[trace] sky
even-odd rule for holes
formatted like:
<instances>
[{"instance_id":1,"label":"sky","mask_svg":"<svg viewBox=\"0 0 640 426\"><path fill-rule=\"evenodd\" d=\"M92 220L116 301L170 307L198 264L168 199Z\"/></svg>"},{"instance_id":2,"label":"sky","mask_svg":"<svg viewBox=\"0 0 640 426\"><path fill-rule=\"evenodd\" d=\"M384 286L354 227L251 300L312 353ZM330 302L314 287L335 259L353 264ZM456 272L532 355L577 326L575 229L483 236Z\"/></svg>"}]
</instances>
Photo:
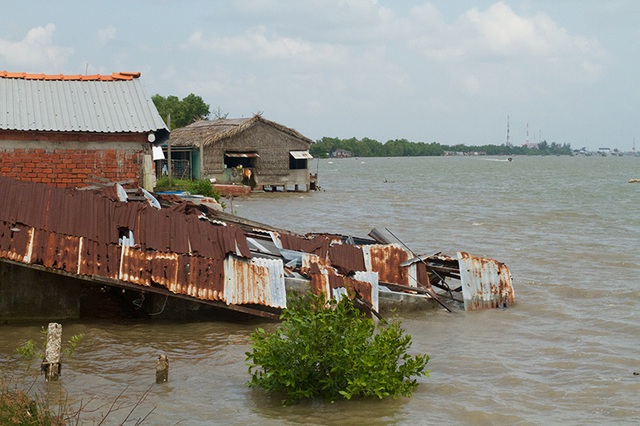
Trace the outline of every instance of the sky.
<instances>
[{"instance_id":1,"label":"sky","mask_svg":"<svg viewBox=\"0 0 640 426\"><path fill-rule=\"evenodd\" d=\"M640 0L432 0L236 0L36 1L0 1L0 71L58 74L107 74L124 71L138 71L148 95L201 96L211 109L235 118L250 117L259 112L266 119L293 128L314 141L326 137L386 140L397 139L429 143L478 145L510 143L514 145L544 141L597 150L600 146L630 152L636 139L640 151Z\"/></svg>"}]
</instances>

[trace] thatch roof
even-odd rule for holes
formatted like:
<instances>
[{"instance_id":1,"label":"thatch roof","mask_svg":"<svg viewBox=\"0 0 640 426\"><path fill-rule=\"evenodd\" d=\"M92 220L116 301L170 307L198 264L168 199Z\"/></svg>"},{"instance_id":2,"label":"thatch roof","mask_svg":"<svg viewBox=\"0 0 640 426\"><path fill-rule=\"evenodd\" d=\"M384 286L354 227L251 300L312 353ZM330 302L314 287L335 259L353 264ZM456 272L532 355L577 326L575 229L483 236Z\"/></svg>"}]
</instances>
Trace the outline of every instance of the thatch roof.
<instances>
[{"instance_id":1,"label":"thatch roof","mask_svg":"<svg viewBox=\"0 0 640 426\"><path fill-rule=\"evenodd\" d=\"M206 146L236 135L246 130L259 123L263 123L273 127L280 131L309 144L313 143L313 141L291 128L286 127L275 122L264 119L261 115L257 114L250 118L228 119L204 120L197 121L185 127L176 129L171 132L170 138L172 146Z\"/></svg>"}]
</instances>

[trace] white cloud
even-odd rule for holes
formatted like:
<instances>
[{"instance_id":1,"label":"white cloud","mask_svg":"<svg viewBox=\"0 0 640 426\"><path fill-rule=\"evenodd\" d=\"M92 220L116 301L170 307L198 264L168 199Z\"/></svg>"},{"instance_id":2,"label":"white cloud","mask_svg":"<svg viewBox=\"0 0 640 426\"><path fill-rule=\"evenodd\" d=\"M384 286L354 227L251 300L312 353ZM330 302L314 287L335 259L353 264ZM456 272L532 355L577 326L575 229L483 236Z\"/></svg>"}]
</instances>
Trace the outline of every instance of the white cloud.
<instances>
[{"instance_id":1,"label":"white cloud","mask_svg":"<svg viewBox=\"0 0 640 426\"><path fill-rule=\"evenodd\" d=\"M345 51L338 46L322 43L313 43L297 37L285 37L268 33L266 27L261 26L251 29L240 35L206 38L200 30L193 33L188 37L188 46L214 53L223 55L244 57L250 59L277 61L285 59L308 63L327 62L332 62L338 58L345 55Z\"/></svg>"},{"instance_id":2,"label":"white cloud","mask_svg":"<svg viewBox=\"0 0 640 426\"><path fill-rule=\"evenodd\" d=\"M488 111L486 105L494 105L496 109L515 108L514 102L530 106L539 99L551 98L559 92L572 93L585 81L592 82L602 77L606 54L595 39L574 34L544 13L516 11L501 0L486 9L472 8L454 12L447 6L424 3L409 10L390 9L373 0L310 0L303 4L289 0L254 0L249 8L246 1L237 3L223 15L211 15L216 24L194 28L179 50L183 56L197 59L191 68L207 63L206 72L189 71L181 90L208 95L233 114L264 110L266 114L293 115L292 108L314 117L350 116L348 127L352 127L364 117L377 120L374 127L384 128L384 119L373 118L391 114L401 120L419 120L438 114Z\"/></svg>"},{"instance_id":3,"label":"white cloud","mask_svg":"<svg viewBox=\"0 0 640 426\"><path fill-rule=\"evenodd\" d=\"M101 43L104 44L108 43L108 42L116 39L117 32L117 28L113 26L108 26L99 30L98 31L98 38Z\"/></svg>"},{"instance_id":4,"label":"white cloud","mask_svg":"<svg viewBox=\"0 0 640 426\"><path fill-rule=\"evenodd\" d=\"M54 72L63 68L66 64L74 49L57 46L53 43L53 36L56 28L54 24L50 23L43 27L37 27L30 29L25 37L21 40L16 42L4 39L0 39L0 55L7 67L14 71L45 72Z\"/></svg>"},{"instance_id":5,"label":"white cloud","mask_svg":"<svg viewBox=\"0 0 640 426\"><path fill-rule=\"evenodd\" d=\"M453 78L461 82L462 87L470 87L470 93L488 92L512 78L520 78L524 81L536 81L543 77L569 82L577 77L584 80L594 80L600 77L606 53L596 40L570 34L545 14L539 13L532 16L520 16L501 0L483 11L474 8L461 15L452 25L447 25L436 8L429 4L413 10L415 36L412 44L420 54L437 63L449 72Z\"/></svg>"}]
</instances>

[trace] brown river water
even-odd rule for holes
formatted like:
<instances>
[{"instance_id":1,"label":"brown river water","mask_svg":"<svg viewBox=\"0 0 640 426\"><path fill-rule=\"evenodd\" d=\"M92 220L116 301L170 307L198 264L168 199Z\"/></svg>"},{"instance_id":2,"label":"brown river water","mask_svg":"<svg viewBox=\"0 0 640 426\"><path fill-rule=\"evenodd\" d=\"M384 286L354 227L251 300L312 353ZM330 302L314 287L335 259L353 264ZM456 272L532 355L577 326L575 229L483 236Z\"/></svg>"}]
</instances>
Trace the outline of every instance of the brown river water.
<instances>
[{"instance_id":1,"label":"brown river water","mask_svg":"<svg viewBox=\"0 0 640 426\"><path fill-rule=\"evenodd\" d=\"M458 250L501 260L511 269L517 304L506 309L477 312L433 310L400 314L404 329L414 338L411 352L429 354L430 377L421 378L412 398L326 403L315 401L284 408L277 399L245 386L249 377L245 360L249 335L257 326L274 327L257 319L249 322L63 322L64 339L81 332L86 336L72 356L64 359L61 381L48 385L37 374L38 360L26 361L14 352L26 339L39 339L40 323L1 325L0 330L0 373L19 386L75 409L83 405L80 424L96 424L107 414L106 425L147 416L143 424L158 425L260 424L265 425L323 424L360 425L480 424L640 424L640 374L640 334L640 184L627 183L630 178L640 178L640 158L628 157L515 157L511 163L504 158L467 157L455 158L376 158L313 160L311 168L318 171L322 192L259 194L227 202L227 211L296 232L327 232L366 236L372 228L388 228L414 251L425 255L440 252L454 256ZM160 352L168 355L171 365L168 384L155 385L155 359Z\"/></svg>"}]
</instances>

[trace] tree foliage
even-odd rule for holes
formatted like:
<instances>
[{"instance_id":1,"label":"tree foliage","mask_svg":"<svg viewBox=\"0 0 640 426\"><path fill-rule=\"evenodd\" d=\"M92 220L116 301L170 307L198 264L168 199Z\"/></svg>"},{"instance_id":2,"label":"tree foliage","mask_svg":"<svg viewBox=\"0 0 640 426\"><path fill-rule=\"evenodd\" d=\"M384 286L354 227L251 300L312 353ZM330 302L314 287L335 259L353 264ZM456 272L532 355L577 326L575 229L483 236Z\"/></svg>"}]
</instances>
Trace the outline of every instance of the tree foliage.
<instances>
[{"instance_id":1,"label":"tree foliage","mask_svg":"<svg viewBox=\"0 0 640 426\"><path fill-rule=\"evenodd\" d=\"M555 142L549 143L545 141L539 142L536 147L497 145L468 146L461 144L450 146L437 143L412 142L405 139L398 139L390 140L383 144L375 140L367 138L359 140L355 138L344 139L324 137L313 144L310 149L310 153L315 157L327 157L337 150L344 150L349 151L353 157L391 157L414 156L441 156L448 152L459 152L464 153L481 152L487 155L571 155L571 144L559 144Z\"/></svg>"},{"instance_id":2,"label":"tree foliage","mask_svg":"<svg viewBox=\"0 0 640 426\"><path fill-rule=\"evenodd\" d=\"M160 115L166 123L168 115L170 114L171 120L170 130L186 126L198 120L207 120L210 114L209 105L204 102L202 98L192 93L180 100L177 96L172 95L165 97L158 94L151 97Z\"/></svg>"},{"instance_id":3,"label":"tree foliage","mask_svg":"<svg viewBox=\"0 0 640 426\"><path fill-rule=\"evenodd\" d=\"M380 399L387 397L410 396L418 383L412 376L429 376L425 368L429 360L427 355L409 356L407 351L411 344L411 337L405 334L398 322L382 325L377 331L374 322L357 309L349 298L343 297L338 303L334 298L326 303L323 296L310 295L306 298L297 297L282 314L283 323L272 334L259 327L250 337L252 350L246 353L251 379L249 386L260 387L269 392L283 393L285 397L284 404L290 404L305 399L321 398L330 401L360 397L376 397Z\"/></svg>"}]
</instances>

